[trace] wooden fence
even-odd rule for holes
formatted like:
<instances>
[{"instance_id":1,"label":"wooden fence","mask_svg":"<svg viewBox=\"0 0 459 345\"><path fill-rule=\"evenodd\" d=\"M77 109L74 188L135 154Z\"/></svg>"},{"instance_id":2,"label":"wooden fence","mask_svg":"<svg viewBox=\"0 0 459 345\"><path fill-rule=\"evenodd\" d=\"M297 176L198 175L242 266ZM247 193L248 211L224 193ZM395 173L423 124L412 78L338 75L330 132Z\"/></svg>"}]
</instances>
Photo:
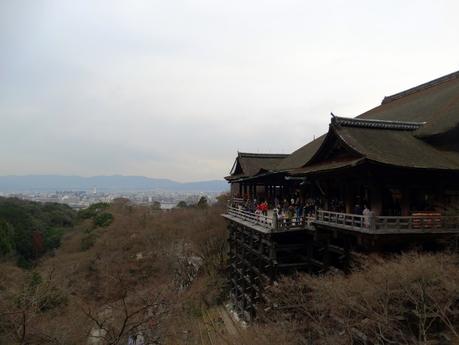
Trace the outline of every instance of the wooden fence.
<instances>
[{"instance_id":1,"label":"wooden fence","mask_svg":"<svg viewBox=\"0 0 459 345\"><path fill-rule=\"evenodd\" d=\"M331 225L340 228L351 230L358 230L366 232L372 232L376 233L381 232L391 232L395 233L402 232L459 232L459 216L443 216L437 213L424 214L420 213L409 216L374 216L370 214L366 216L360 215L341 213L319 210L316 214L315 222L319 224Z\"/></svg>"}]
</instances>

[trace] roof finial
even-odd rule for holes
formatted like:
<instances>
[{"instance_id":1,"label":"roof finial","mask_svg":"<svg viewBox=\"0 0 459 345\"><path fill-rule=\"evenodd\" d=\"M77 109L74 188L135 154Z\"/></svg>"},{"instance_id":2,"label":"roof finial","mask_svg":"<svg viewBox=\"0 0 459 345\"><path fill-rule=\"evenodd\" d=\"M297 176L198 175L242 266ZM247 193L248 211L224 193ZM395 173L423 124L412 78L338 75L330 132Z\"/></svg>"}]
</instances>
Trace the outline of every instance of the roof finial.
<instances>
[{"instance_id":1,"label":"roof finial","mask_svg":"<svg viewBox=\"0 0 459 345\"><path fill-rule=\"evenodd\" d=\"M330 113L332 117L331 121L331 125L339 126L340 124L338 120L338 116L337 118L333 113L332 111L331 113Z\"/></svg>"}]
</instances>

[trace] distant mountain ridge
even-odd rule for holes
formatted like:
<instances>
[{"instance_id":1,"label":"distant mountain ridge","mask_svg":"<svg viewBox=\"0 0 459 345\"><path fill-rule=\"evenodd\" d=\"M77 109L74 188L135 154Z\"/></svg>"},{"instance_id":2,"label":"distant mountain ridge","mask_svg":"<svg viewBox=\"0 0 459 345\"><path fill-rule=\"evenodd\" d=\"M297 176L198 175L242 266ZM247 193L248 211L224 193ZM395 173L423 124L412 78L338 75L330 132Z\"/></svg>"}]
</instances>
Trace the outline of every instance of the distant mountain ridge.
<instances>
[{"instance_id":1,"label":"distant mountain ridge","mask_svg":"<svg viewBox=\"0 0 459 345\"><path fill-rule=\"evenodd\" d=\"M11 175L9 176L0 176L0 192L50 191L79 190L90 190L95 187L100 191L140 191L147 190L179 192L223 192L229 189L227 182L223 180L213 180L183 183L161 178L152 178L141 176L126 176L122 175L100 176L87 177L58 175L27 175L21 176Z\"/></svg>"}]
</instances>

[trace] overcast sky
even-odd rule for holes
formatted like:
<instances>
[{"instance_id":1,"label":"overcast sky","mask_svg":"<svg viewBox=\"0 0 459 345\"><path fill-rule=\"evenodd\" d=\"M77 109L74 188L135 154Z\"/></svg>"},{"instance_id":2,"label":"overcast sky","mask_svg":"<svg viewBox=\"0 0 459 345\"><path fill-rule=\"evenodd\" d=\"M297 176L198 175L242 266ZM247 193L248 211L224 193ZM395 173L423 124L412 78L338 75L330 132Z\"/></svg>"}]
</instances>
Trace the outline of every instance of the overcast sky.
<instances>
[{"instance_id":1,"label":"overcast sky","mask_svg":"<svg viewBox=\"0 0 459 345\"><path fill-rule=\"evenodd\" d=\"M16 174L139 175L189 181L220 178L228 174L237 151L289 153L327 130L331 111L340 116L355 116L379 104L384 97L459 69L459 4L458 0L444 1L386 1L204 0L121 1L75 0L0 0L0 175Z\"/></svg>"}]
</instances>

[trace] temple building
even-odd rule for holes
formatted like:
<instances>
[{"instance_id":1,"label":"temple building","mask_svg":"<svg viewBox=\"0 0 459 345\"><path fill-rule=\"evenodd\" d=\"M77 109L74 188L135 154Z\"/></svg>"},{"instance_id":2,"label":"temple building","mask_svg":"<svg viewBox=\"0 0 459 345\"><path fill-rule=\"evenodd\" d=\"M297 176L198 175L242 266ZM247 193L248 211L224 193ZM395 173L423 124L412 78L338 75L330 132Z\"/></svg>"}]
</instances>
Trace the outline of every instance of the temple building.
<instances>
[{"instance_id":1,"label":"temple building","mask_svg":"<svg viewBox=\"0 0 459 345\"><path fill-rule=\"evenodd\" d=\"M377 216L407 216L421 212L434 212L444 215L459 215L459 72L457 72L385 98L381 105L354 118L346 118L332 115L328 133L311 142L289 155L239 153L230 175L226 179L232 184L231 192L234 197L266 198L272 205L275 197L291 199L292 194L298 194L302 202L309 197L320 200L320 209L353 214L356 207L361 208L365 205Z\"/></svg>"},{"instance_id":2,"label":"temple building","mask_svg":"<svg viewBox=\"0 0 459 345\"><path fill-rule=\"evenodd\" d=\"M459 71L385 98L380 105L354 118L331 115L328 132L288 155L239 153L227 179L231 186L231 201L224 217L229 220L232 295L242 314L249 318L255 313L256 301L262 298L262 277L273 279L281 270L304 269L311 271L324 270L331 266L345 268L353 252L391 249L412 245L428 246L434 243L456 241L459 233ZM270 213L260 214L255 204L263 201L269 203Z\"/></svg>"}]
</instances>

